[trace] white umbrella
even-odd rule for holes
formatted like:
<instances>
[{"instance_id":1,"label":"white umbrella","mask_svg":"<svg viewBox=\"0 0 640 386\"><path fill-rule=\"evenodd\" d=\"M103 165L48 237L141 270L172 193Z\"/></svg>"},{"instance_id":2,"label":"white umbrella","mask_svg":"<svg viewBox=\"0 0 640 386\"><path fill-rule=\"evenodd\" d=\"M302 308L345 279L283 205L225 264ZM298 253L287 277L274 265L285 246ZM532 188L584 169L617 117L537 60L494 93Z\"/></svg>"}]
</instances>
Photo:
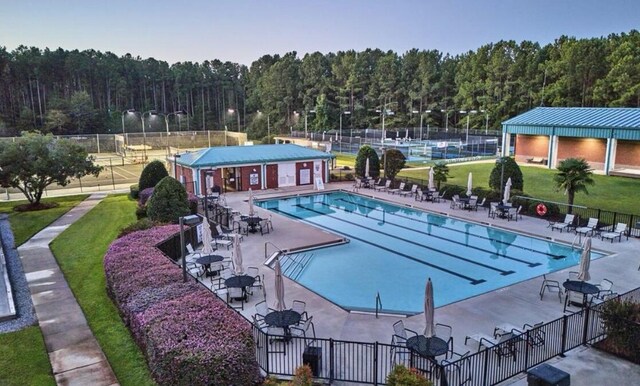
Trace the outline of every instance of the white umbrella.
<instances>
[{"instance_id":1,"label":"white umbrella","mask_svg":"<svg viewBox=\"0 0 640 386\"><path fill-rule=\"evenodd\" d=\"M370 159L368 158L366 159L365 168L365 177L368 178L370 177Z\"/></svg>"},{"instance_id":2,"label":"white umbrella","mask_svg":"<svg viewBox=\"0 0 640 386\"><path fill-rule=\"evenodd\" d=\"M425 318L426 326L425 324L424 335L427 337L433 337L435 329L434 326L434 311L433 288L432 283L430 278L429 278L426 285L425 294L424 308Z\"/></svg>"},{"instance_id":3,"label":"white umbrella","mask_svg":"<svg viewBox=\"0 0 640 386\"><path fill-rule=\"evenodd\" d=\"M204 255L210 255L214 253L214 250L212 246L212 238L210 225L208 220L205 219L203 222L202 237L203 246L202 253Z\"/></svg>"},{"instance_id":4,"label":"white umbrella","mask_svg":"<svg viewBox=\"0 0 640 386\"><path fill-rule=\"evenodd\" d=\"M467 197L471 196L472 192L472 172L469 172L468 178L467 189L466 193Z\"/></svg>"},{"instance_id":5,"label":"white umbrella","mask_svg":"<svg viewBox=\"0 0 640 386\"><path fill-rule=\"evenodd\" d=\"M235 272L237 275L241 275L243 272L243 270L242 263L243 265L242 256L240 245L240 235L235 233L234 238L234 247L233 256Z\"/></svg>"},{"instance_id":6,"label":"white umbrella","mask_svg":"<svg viewBox=\"0 0 640 386\"><path fill-rule=\"evenodd\" d=\"M503 204L505 204L509 201L510 197L510 189L512 184L511 179L510 177L509 177L505 185L504 189Z\"/></svg>"},{"instance_id":7,"label":"white umbrella","mask_svg":"<svg viewBox=\"0 0 640 386\"><path fill-rule=\"evenodd\" d=\"M579 270L578 279L582 281L589 281L590 279L589 268L590 264L591 244L591 237L588 237L585 241L583 246L583 250L580 259L580 265Z\"/></svg>"},{"instance_id":8,"label":"white umbrella","mask_svg":"<svg viewBox=\"0 0 640 386\"><path fill-rule=\"evenodd\" d=\"M409 137L409 131L407 127L405 134L405 139L408 139Z\"/></svg>"},{"instance_id":9,"label":"white umbrella","mask_svg":"<svg viewBox=\"0 0 640 386\"><path fill-rule=\"evenodd\" d=\"M249 197L248 201L249 207L249 216L253 217L255 213L254 211L253 198L253 193L251 188L249 188Z\"/></svg>"},{"instance_id":10,"label":"white umbrella","mask_svg":"<svg viewBox=\"0 0 640 386\"><path fill-rule=\"evenodd\" d=\"M275 268L275 284L276 298L275 309L278 311L282 311L286 309L284 298L284 284L281 267L279 259L277 258Z\"/></svg>"},{"instance_id":11,"label":"white umbrella","mask_svg":"<svg viewBox=\"0 0 640 386\"><path fill-rule=\"evenodd\" d=\"M431 166L429 173L428 189L431 190L435 190L434 172L434 168L432 167Z\"/></svg>"}]
</instances>

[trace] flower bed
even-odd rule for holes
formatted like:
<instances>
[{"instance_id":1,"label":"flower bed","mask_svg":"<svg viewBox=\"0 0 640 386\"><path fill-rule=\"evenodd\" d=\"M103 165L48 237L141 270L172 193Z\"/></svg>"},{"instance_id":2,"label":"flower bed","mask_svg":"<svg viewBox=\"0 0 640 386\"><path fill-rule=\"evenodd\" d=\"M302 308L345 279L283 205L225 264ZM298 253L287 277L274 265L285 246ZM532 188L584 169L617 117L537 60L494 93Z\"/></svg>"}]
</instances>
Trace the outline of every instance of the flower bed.
<instances>
[{"instance_id":1,"label":"flower bed","mask_svg":"<svg viewBox=\"0 0 640 386\"><path fill-rule=\"evenodd\" d=\"M178 225L167 225L129 234L113 242L104 258L104 266L108 292L115 303L138 345L143 351L154 379L161 385L194 385L198 384L215 385L254 385L259 377L258 366L255 360L255 345L250 324L204 287L193 282L183 283L180 268L173 264L155 245L175 235L179 230Z\"/></svg>"}]
</instances>

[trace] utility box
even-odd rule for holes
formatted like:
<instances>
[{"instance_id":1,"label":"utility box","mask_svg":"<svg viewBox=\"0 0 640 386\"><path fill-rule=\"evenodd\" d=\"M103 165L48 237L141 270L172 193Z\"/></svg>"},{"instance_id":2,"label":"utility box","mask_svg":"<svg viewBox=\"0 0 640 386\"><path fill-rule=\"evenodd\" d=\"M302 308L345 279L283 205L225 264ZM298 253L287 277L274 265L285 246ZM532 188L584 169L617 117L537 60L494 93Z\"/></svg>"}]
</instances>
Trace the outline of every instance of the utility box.
<instances>
[{"instance_id":1,"label":"utility box","mask_svg":"<svg viewBox=\"0 0 640 386\"><path fill-rule=\"evenodd\" d=\"M322 348L320 347L307 346L303 353L303 364L308 365L311 369L312 373L314 377L319 377L320 375L322 363Z\"/></svg>"},{"instance_id":2,"label":"utility box","mask_svg":"<svg viewBox=\"0 0 640 386\"><path fill-rule=\"evenodd\" d=\"M547 364L542 364L527 371L527 376L528 386L570 386L570 375L566 372Z\"/></svg>"}]
</instances>

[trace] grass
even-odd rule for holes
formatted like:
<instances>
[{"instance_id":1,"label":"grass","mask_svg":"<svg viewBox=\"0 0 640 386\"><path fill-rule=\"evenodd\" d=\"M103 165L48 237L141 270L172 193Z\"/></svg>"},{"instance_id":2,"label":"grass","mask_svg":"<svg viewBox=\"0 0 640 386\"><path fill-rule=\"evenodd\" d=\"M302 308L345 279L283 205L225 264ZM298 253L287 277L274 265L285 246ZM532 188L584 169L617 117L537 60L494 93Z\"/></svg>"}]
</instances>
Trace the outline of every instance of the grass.
<instances>
[{"instance_id":1,"label":"grass","mask_svg":"<svg viewBox=\"0 0 640 386\"><path fill-rule=\"evenodd\" d=\"M40 329L38 326L32 326L19 331L0 335L0 385L7 386L20 386L24 385L39 386L52 386L56 385Z\"/></svg>"},{"instance_id":2,"label":"grass","mask_svg":"<svg viewBox=\"0 0 640 386\"><path fill-rule=\"evenodd\" d=\"M599 175L593 175L595 185L587 187L589 194L577 193L574 204L607 210L640 215L640 208L637 204L636 194L640 191L640 179ZM536 198L565 203L567 199L563 192L556 191L553 178L557 171L544 168L521 166L524 182L524 193ZM450 175L447 184L466 186L469 171L473 173L473 179L474 187L481 187L488 188L489 176L494 166L492 163L480 163L453 165L449 165ZM418 178L428 180L428 170L409 170L401 171L400 176Z\"/></svg>"},{"instance_id":3,"label":"grass","mask_svg":"<svg viewBox=\"0 0 640 386\"><path fill-rule=\"evenodd\" d=\"M91 211L74 223L52 242L51 248L69 284L85 315L92 331L109 361L121 385L154 385L142 353L132 339L128 330L123 323L116 308L107 294L103 266L103 258L109 245L117 236L121 228L135 221L135 211L136 203L124 195L109 196Z\"/></svg>"},{"instance_id":4,"label":"grass","mask_svg":"<svg viewBox=\"0 0 640 386\"><path fill-rule=\"evenodd\" d=\"M14 235L16 246L20 246L34 235L47 226L85 199L89 195L77 195L51 198L44 198L41 202L55 202L59 204L59 207L44 210L29 212L19 212L13 211L13 207L17 205L26 204L27 200L19 201L4 202L0 203L0 213L8 213L10 222Z\"/></svg>"}]
</instances>

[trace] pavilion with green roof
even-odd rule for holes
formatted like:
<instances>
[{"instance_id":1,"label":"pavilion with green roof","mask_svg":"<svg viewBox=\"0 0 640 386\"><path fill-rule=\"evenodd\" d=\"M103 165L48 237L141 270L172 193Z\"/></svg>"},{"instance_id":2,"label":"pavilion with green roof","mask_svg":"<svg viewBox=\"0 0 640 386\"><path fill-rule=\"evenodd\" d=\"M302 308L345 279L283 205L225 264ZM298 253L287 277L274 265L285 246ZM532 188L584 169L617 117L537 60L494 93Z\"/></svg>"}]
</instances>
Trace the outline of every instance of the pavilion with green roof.
<instances>
[{"instance_id":1,"label":"pavilion with green roof","mask_svg":"<svg viewBox=\"0 0 640 386\"><path fill-rule=\"evenodd\" d=\"M585 108L539 107L502 122L503 132L503 155L507 155L510 147L511 136L515 134L515 157L517 162L531 162L546 164L548 168L555 168L559 161L573 157L586 159L593 168L607 174L628 171L630 175L640 173L640 108Z\"/></svg>"},{"instance_id":2,"label":"pavilion with green roof","mask_svg":"<svg viewBox=\"0 0 640 386\"><path fill-rule=\"evenodd\" d=\"M176 179L180 180L185 186L188 192L200 195L204 194L205 188L210 188L215 185L221 187L223 191L240 191L270 189L290 186L311 185L317 182L318 177L325 183L329 180L329 169L330 163L334 156L329 153L292 144L275 144L273 145L263 145L212 147L177 155L169 158Z\"/></svg>"}]
</instances>

